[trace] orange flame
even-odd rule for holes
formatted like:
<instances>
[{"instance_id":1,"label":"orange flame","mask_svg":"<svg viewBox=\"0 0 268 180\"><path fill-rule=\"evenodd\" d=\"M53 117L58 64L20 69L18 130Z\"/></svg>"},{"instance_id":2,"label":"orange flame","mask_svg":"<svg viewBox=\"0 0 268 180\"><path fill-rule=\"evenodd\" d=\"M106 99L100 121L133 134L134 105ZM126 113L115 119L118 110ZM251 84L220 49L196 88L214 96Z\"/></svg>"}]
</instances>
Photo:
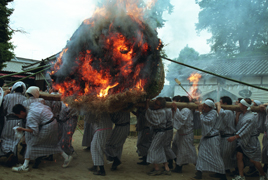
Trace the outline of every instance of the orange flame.
<instances>
[{"instance_id":1,"label":"orange flame","mask_svg":"<svg viewBox=\"0 0 268 180\"><path fill-rule=\"evenodd\" d=\"M110 85L105 89L101 89L99 94L96 96L100 97L104 97L108 95L108 93L109 89L114 87L118 85L120 83L117 83L111 86Z\"/></svg>"},{"instance_id":2,"label":"orange flame","mask_svg":"<svg viewBox=\"0 0 268 180\"><path fill-rule=\"evenodd\" d=\"M192 97L192 98L197 99L201 98L200 97L200 95L197 90L198 90L198 83L201 77L202 77L201 74L197 73L192 73L188 79L186 79L193 83L190 89L189 95L190 93Z\"/></svg>"},{"instance_id":3,"label":"orange flame","mask_svg":"<svg viewBox=\"0 0 268 180\"><path fill-rule=\"evenodd\" d=\"M144 87L146 83L146 79L140 79L140 72L143 65L139 64L135 64L133 60L136 55L137 49L140 49L142 55L146 55L151 48L147 43L142 31L146 28L143 23L143 18L145 9L139 6L139 0L117 0L117 6L123 6L130 18L137 23L142 30L136 32L138 35L134 37L126 37L121 33L114 31L113 22L110 24L108 33L99 37L101 39L101 43L104 44L102 48L113 52L109 58L116 68L112 69L101 67L97 68L93 65L97 61L101 62L106 59L97 58L92 54L91 50L83 50L78 57L74 59L77 63L77 67L74 67L73 72L78 78L72 79L69 77L65 78L64 81L53 84L53 87L58 90L62 95L64 97L75 95L77 96L90 95L94 94L98 97L104 97L111 93L123 92L125 89L118 86L119 82L116 77L123 77L134 83L127 89L135 88L144 91ZM93 17L83 21L83 24L88 26L90 28L98 28L99 24L97 20L111 18L108 16L115 16L110 11L110 7L102 6L104 7L98 7L93 14ZM69 50L66 47L60 54L51 73L53 76L59 69L63 62L64 55ZM157 0L150 0L146 7L147 9L152 7ZM159 50L162 45L161 39L159 41L159 46L155 49ZM75 101L80 101L78 97ZM109 92L113 88L113 90Z\"/></svg>"}]
</instances>

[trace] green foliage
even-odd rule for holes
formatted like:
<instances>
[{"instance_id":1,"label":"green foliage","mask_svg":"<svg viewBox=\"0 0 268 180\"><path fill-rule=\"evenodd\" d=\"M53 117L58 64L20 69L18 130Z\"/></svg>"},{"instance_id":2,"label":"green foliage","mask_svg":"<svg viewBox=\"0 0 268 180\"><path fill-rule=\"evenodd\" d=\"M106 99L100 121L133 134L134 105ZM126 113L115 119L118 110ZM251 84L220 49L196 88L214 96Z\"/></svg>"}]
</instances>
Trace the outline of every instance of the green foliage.
<instances>
[{"instance_id":1,"label":"green foliage","mask_svg":"<svg viewBox=\"0 0 268 180\"><path fill-rule=\"evenodd\" d=\"M8 3L14 0L0 0L0 69L1 69L6 66L2 63L9 61L14 57L14 52L13 54L14 47L10 41L12 37L13 32L10 30L8 26L9 22L9 16L12 14L13 10L14 9L7 8Z\"/></svg>"},{"instance_id":2,"label":"green foliage","mask_svg":"<svg viewBox=\"0 0 268 180\"><path fill-rule=\"evenodd\" d=\"M170 94L174 94L174 86L177 85L174 79L179 77L178 76L182 73L181 72L184 67L184 66L178 64L172 63L171 62L168 66L168 71L166 75L166 79L169 81L170 87ZM180 51L179 57L174 59L176 61L181 62L187 64L187 62L191 62L194 61L199 60L200 57L198 52L196 51L192 48L188 47L188 45L186 45L186 47Z\"/></svg>"},{"instance_id":3,"label":"green foliage","mask_svg":"<svg viewBox=\"0 0 268 180\"><path fill-rule=\"evenodd\" d=\"M164 12L168 12L166 13L171 14L173 11L174 7L170 2L170 0L158 0L152 5L153 6L144 13L146 14L145 17L147 23L148 21L156 25L153 25L158 28L162 28L163 27L165 22L167 21L162 18Z\"/></svg>"},{"instance_id":4,"label":"green foliage","mask_svg":"<svg viewBox=\"0 0 268 180\"><path fill-rule=\"evenodd\" d=\"M207 41L211 46L211 51L221 56L228 56L232 57L234 55L250 51L255 51L264 47L262 46L267 46L268 42L267 30L268 28L268 10L267 12L268 4L268 0L230 0L226 1L206 0L196 0L196 3L200 6L201 10L199 14L199 21L196 25L196 30L199 32L205 30L212 33L212 37Z\"/></svg>"},{"instance_id":5,"label":"green foliage","mask_svg":"<svg viewBox=\"0 0 268 180\"><path fill-rule=\"evenodd\" d=\"M186 47L180 51L179 57L174 59L174 60L179 62L184 63L191 61L194 61L199 59L199 53L192 48L188 47L188 45L186 45ZM173 82L175 77L180 74L181 69L182 71L183 66L178 64L172 63L168 65L168 69L167 78L171 78Z\"/></svg>"}]
</instances>

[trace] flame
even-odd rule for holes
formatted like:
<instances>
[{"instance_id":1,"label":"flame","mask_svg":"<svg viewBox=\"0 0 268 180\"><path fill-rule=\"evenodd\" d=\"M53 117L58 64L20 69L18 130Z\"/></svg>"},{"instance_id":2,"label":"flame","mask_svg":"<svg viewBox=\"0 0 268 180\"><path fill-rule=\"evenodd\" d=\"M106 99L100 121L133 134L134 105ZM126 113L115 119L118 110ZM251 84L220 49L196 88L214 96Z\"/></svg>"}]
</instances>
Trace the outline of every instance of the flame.
<instances>
[{"instance_id":1,"label":"flame","mask_svg":"<svg viewBox=\"0 0 268 180\"><path fill-rule=\"evenodd\" d=\"M189 95L190 93L193 99L197 99L197 101L200 97L200 95L197 90L198 90L198 83L201 77L202 77L201 74L197 73L192 73L188 79L186 79L193 83L190 89Z\"/></svg>"},{"instance_id":2,"label":"flame","mask_svg":"<svg viewBox=\"0 0 268 180\"><path fill-rule=\"evenodd\" d=\"M145 30L144 19L143 19L146 8L152 8L156 0L149 1L145 9L140 6L139 0L117 0L117 4L115 5L111 2L114 6L122 7L129 18L133 23L137 24L138 29L133 32L136 36L129 37L118 31L121 26L114 27L114 21L110 21L111 17L118 16L118 13L115 14L111 13L111 7L105 6L96 8L92 17L83 21L83 25L90 31L98 31L99 35L92 34L92 36L96 36L95 41L91 43L98 47L100 43L101 45L100 51L103 51L104 57L98 57L93 53L91 49L83 49L77 53L77 57L72 57L73 61L78 65L72 68L69 76L59 82L53 83L53 87L59 91L63 97L66 97L75 95L76 97L75 101L80 102L79 96L88 95L93 95L100 98L106 97L109 94L114 94L125 90L134 89L144 91L144 87L147 81L146 78L141 76L141 70L145 65L141 63L137 63L137 57L146 56L152 49L143 33ZM65 54L67 58L72 49L65 48L60 54L50 73L52 75L56 74L63 65ZM108 19L109 27L105 32L100 31L102 27L101 23ZM159 45L154 45L153 49L159 50L162 46L161 40L159 40ZM119 12L120 15L125 13ZM70 42L73 41L71 37ZM100 67L96 66L97 63ZM123 81L122 79L127 79Z\"/></svg>"},{"instance_id":3,"label":"flame","mask_svg":"<svg viewBox=\"0 0 268 180\"><path fill-rule=\"evenodd\" d=\"M100 97L104 97L108 95L108 93L109 89L114 87L118 85L120 83L117 83L111 86L110 85L105 89L101 89L99 94L96 96Z\"/></svg>"}]
</instances>

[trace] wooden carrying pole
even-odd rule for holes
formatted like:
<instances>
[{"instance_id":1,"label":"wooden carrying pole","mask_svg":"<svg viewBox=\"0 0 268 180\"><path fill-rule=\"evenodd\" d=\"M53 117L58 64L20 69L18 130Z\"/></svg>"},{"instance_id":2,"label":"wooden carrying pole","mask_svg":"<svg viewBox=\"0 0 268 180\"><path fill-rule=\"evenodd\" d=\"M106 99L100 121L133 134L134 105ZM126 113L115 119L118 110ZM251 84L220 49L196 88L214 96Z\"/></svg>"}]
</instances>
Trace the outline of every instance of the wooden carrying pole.
<instances>
[{"instance_id":1,"label":"wooden carrying pole","mask_svg":"<svg viewBox=\"0 0 268 180\"><path fill-rule=\"evenodd\" d=\"M61 101L61 95L59 94L51 94L43 92L40 92L39 94L39 98L42 98L46 100L57 101Z\"/></svg>"},{"instance_id":2,"label":"wooden carrying pole","mask_svg":"<svg viewBox=\"0 0 268 180\"><path fill-rule=\"evenodd\" d=\"M39 97L44 99L47 100L57 101L61 101L61 95L59 94L50 94L42 92L40 92L40 96ZM198 109L198 104L193 103L175 102L174 102L179 109L185 108L194 109ZM240 109L238 105L221 105L222 108L226 110L239 111L240 111ZM251 111L256 112L260 112L260 110L258 106L252 106L251 109ZM171 108L172 106L172 102L167 102L166 104L166 108ZM145 107L145 103L138 103L140 104L136 104L136 107ZM154 102L150 102L150 105L154 104L152 103Z\"/></svg>"},{"instance_id":3,"label":"wooden carrying pole","mask_svg":"<svg viewBox=\"0 0 268 180\"><path fill-rule=\"evenodd\" d=\"M192 110L197 109L198 109L198 104L192 103L176 102L173 103L175 103L178 109L179 108L180 109L185 108L194 109ZM222 108L226 110L239 111L241 111L238 105L221 105ZM257 106L252 106L251 109L252 112L259 112L261 111L259 107ZM174 102L168 102L166 102L166 108L172 108L172 103ZM145 103L140 103L135 106L137 107L145 107ZM153 103L151 100L150 105L153 105Z\"/></svg>"}]
</instances>

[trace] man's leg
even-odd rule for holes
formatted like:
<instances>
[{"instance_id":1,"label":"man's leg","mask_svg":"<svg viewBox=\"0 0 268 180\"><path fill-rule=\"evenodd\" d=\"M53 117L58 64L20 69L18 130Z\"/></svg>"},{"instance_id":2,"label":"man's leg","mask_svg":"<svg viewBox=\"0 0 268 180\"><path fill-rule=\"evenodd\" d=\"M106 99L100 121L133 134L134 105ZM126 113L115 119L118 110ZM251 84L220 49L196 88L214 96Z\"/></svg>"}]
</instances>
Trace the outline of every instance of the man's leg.
<instances>
[{"instance_id":1,"label":"man's leg","mask_svg":"<svg viewBox=\"0 0 268 180\"><path fill-rule=\"evenodd\" d=\"M61 154L64 159L64 164L61 166L64 168L68 166L69 166L70 163L73 158L71 155L69 157L63 150Z\"/></svg>"},{"instance_id":2,"label":"man's leg","mask_svg":"<svg viewBox=\"0 0 268 180\"><path fill-rule=\"evenodd\" d=\"M22 166L16 167L12 167L12 171L19 172L23 172L24 171L25 172L29 170L29 163L30 159L26 158L28 159L25 159L24 164Z\"/></svg>"},{"instance_id":3,"label":"man's leg","mask_svg":"<svg viewBox=\"0 0 268 180\"><path fill-rule=\"evenodd\" d=\"M250 159L250 163L251 161L255 166L261 175L261 176L265 176L265 172L263 170L261 163Z\"/></svg>"},{"instance_id":4,"label":"man's leg","mask_svg":"<svg viewBox=\"0 0 268 180\"><path fill-rule=\"evenodd\" d=\"M239 174L242 178L244 175L243 170L244 168L243 155L241 152L237 152L237 162L239 173Z\"/></svg>"}]
</instances>

